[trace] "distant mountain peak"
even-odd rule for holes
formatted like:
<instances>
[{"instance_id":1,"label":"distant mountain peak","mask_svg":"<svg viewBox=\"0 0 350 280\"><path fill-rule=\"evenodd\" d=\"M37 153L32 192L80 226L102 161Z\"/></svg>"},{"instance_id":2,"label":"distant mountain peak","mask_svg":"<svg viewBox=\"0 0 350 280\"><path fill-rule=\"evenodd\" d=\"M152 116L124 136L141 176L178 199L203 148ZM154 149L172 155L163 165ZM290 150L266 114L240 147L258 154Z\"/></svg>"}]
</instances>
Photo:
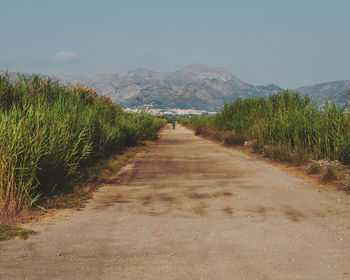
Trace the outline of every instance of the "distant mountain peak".
<instances>
[{"instance_id":1,"label":"distant mountain peak","mask_svg":"<svg viewBox=\"0 0 350 280\"><path fill-rule=\"evenodd\" d=\"M141 73L155 73L155 71L149 70L145 68L136 68L128 72Z\"/></svg>"},{"instance_id":2,"label":"distant mountain peak","mask_svg":"<svg viewBox=\"0 0 350 280\"><path fill-rule=\"evenodd\" d=\"M202 64L193 64L186 66L176 72L192 72L199 73L216 72L227 72L226 70L222 68L212 67Z\"/></svg>"}]
</instances>

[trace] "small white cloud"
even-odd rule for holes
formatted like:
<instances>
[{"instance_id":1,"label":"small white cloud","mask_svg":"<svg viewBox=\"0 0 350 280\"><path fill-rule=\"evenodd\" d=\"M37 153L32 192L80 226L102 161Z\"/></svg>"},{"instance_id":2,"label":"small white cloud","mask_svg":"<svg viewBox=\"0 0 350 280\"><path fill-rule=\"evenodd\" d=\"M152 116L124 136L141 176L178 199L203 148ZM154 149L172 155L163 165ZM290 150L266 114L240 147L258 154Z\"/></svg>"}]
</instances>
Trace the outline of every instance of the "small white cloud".
<instances>
[{"instance_id":1,"label":"small white cloud","mask_svg":"<svg viewBox=\"0 0 350 280\"><path fill-rule=\"evenodd\" d=\"M52 57L52 61L57 63L61 63L70 62L77 60L78 57L77 56L74 52L68 52L62 51L57 53Z\"/></svg>"}]
</instances>

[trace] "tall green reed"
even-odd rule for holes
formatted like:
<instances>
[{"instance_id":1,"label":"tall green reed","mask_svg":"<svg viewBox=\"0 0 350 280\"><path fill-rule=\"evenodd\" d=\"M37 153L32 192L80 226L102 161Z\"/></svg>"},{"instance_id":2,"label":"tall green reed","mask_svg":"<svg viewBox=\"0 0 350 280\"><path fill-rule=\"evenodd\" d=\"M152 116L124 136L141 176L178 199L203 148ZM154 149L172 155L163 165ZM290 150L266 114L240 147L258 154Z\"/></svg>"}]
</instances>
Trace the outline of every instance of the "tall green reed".
<instances>
[{"instance_id":1,"label":"tall green reed","mask_svg":"<svg viewBox=\"0 0 350 280\"><path fill-rule=\"evenodd\" d=\"M317 159L339 160L350 164L350 117L345 108L338 108L333 104L326 101L324 105L320 107L311 102L311 98L307 96L301 97L298 93L288 90L287 91L271 95L268 99L258 97L243 99L238 99L225 105L222 111L218 112L214 118L191 118L189 122L194 126L207 124L218 130L231 131L238 134L243 135L249 139L255 141L262 147L267 145L277 147L285 155L288 153L292 154L301 153L305 154L305 158L310 157Z\"/></svg>"},{"instance_id":2,"label":"tall green reed","mask_svg":"<svg viewBox=\"0 0 350 280\"><path fill-rule=\"evenodd\" d=\"M73 88L68 88L49 79L43 79L38 76L29 77L19 76L15 83L11 83L7 75L0 75L0 172L0 220L6 221L27 207L36 203L39 194L50 194L61 191L63 187L80 180L86 173L86 168L95 160L124 147L136 144L140 140L154 139L159 128L163 125L163 121L145 113L137 114L126 113L118 106L105 97L97 95L95 91L89 88L83 88L78 85Z\"/></svg>"}]
</instances>

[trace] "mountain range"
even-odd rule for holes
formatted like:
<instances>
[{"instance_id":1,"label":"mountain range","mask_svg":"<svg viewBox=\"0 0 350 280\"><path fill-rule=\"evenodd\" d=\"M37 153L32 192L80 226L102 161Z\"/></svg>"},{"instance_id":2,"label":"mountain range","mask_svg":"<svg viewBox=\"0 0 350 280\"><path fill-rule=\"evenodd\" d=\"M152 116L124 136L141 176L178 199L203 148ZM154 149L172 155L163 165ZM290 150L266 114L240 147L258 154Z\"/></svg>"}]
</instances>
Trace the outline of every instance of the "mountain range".
<instances>
[{"instance_id":1,"label":"mountain range","mask_svg":"<svg viewBox=\"0 0 350 280\"><path fill-rule=\"evenodd\" d=\"M350 80L343 80L341 81L336 81L321 83L309 86L305 86L297 89L300 93L308 95L319 104L324 102L326 97L330 102L331 101L338 105L346 105L349 98L348 94L345 92L350 89Z\"/></svg>"},{"instance_id":2,"label":"mountain range","mask_svg":"<svg viewBox=\"0 0 350 280\"><path fill-rule=\"evenodd\" d=\"M268 96L271 92L276 92L283 89L275 85L261 86L256 87L245 82L239 79L232 74L220 68L216 68L198 64L194 64L183 68L175 72L164 73L156 72L140 68L130 71L100 71L80 76L62 75L54 75L52 78L59 80L68 85L75 85L78 81L80 85L92 87L110 98L125 108L161 108L198 109L215 111L221 108L223 104L239 97L264 96Z\"/></svg>"},{"instance_id":3,"label":"mountain range","mask_svg":"<svg viewBox=\"0 0 350 280\"><path fill-rule=\"evenodd\" d=\"M193 64L174 72L162 73L140 68L129 71L111 71L107 70L90 73L83 75L68 75L64 74L56 75L51 75L52 78L70 86L76 85L78 83L82 86L88 86L94 88L100 93L110 98L124 108L151 108L164 109L171 108L216 111L222 108L225 103L240 97L246 98L255 96L264 97L268 97L272 93L279 92L284 89L274 84L270 84L266 86L254 86L239 79L235 76L221 68L210 67L200 64ZM324 102L325 98L339 104L346 104L347 97L346 90L350 88L350 80L325 83L302 87L297 89L301 94L309 94L313 99L319 103Z\"/></svg>"}]
</instances>

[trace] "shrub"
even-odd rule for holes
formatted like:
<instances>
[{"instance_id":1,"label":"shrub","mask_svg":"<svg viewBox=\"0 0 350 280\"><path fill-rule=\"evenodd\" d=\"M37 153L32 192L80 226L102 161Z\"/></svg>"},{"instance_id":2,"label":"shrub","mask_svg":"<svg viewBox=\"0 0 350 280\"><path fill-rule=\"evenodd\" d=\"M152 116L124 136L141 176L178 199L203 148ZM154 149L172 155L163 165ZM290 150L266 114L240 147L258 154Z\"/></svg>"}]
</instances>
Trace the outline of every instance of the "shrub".
<instances>
[{"instance_id":1,"label":"shrub","mask_svg":"<svg viewBox=\"0 0 350 280\"><path fill-rule=\"evenodd\" d=\"M309 164L307 171L310 174L319 174L322 170L321 166L318 164L314 162L311 162L313 163Z\"/></svg>"},{"instance_id":2,"label":"shrub","mask_svg":"<svg viewBox=\"0 0 350 280\"><path fill-rule=\"evenodd\" d=\"M339 172L336 167L332 166L328 166L325 173L323 177L324 181L330 181L337 180L341 177L340 176Z\"/></svg>"},{"instance_id":3,"label":"shrub","mask_svg":"<svg viewBox=\"0 0 350 280\"><path fill-rule=\"evenodd\" d=\"M224 144L226 145L235 146L240 145L244 145L244 144L247 139L247 137L245 135L237 133L231 133L227 135L226 135L224 139Z\"/></svg>"}]
</instances>

